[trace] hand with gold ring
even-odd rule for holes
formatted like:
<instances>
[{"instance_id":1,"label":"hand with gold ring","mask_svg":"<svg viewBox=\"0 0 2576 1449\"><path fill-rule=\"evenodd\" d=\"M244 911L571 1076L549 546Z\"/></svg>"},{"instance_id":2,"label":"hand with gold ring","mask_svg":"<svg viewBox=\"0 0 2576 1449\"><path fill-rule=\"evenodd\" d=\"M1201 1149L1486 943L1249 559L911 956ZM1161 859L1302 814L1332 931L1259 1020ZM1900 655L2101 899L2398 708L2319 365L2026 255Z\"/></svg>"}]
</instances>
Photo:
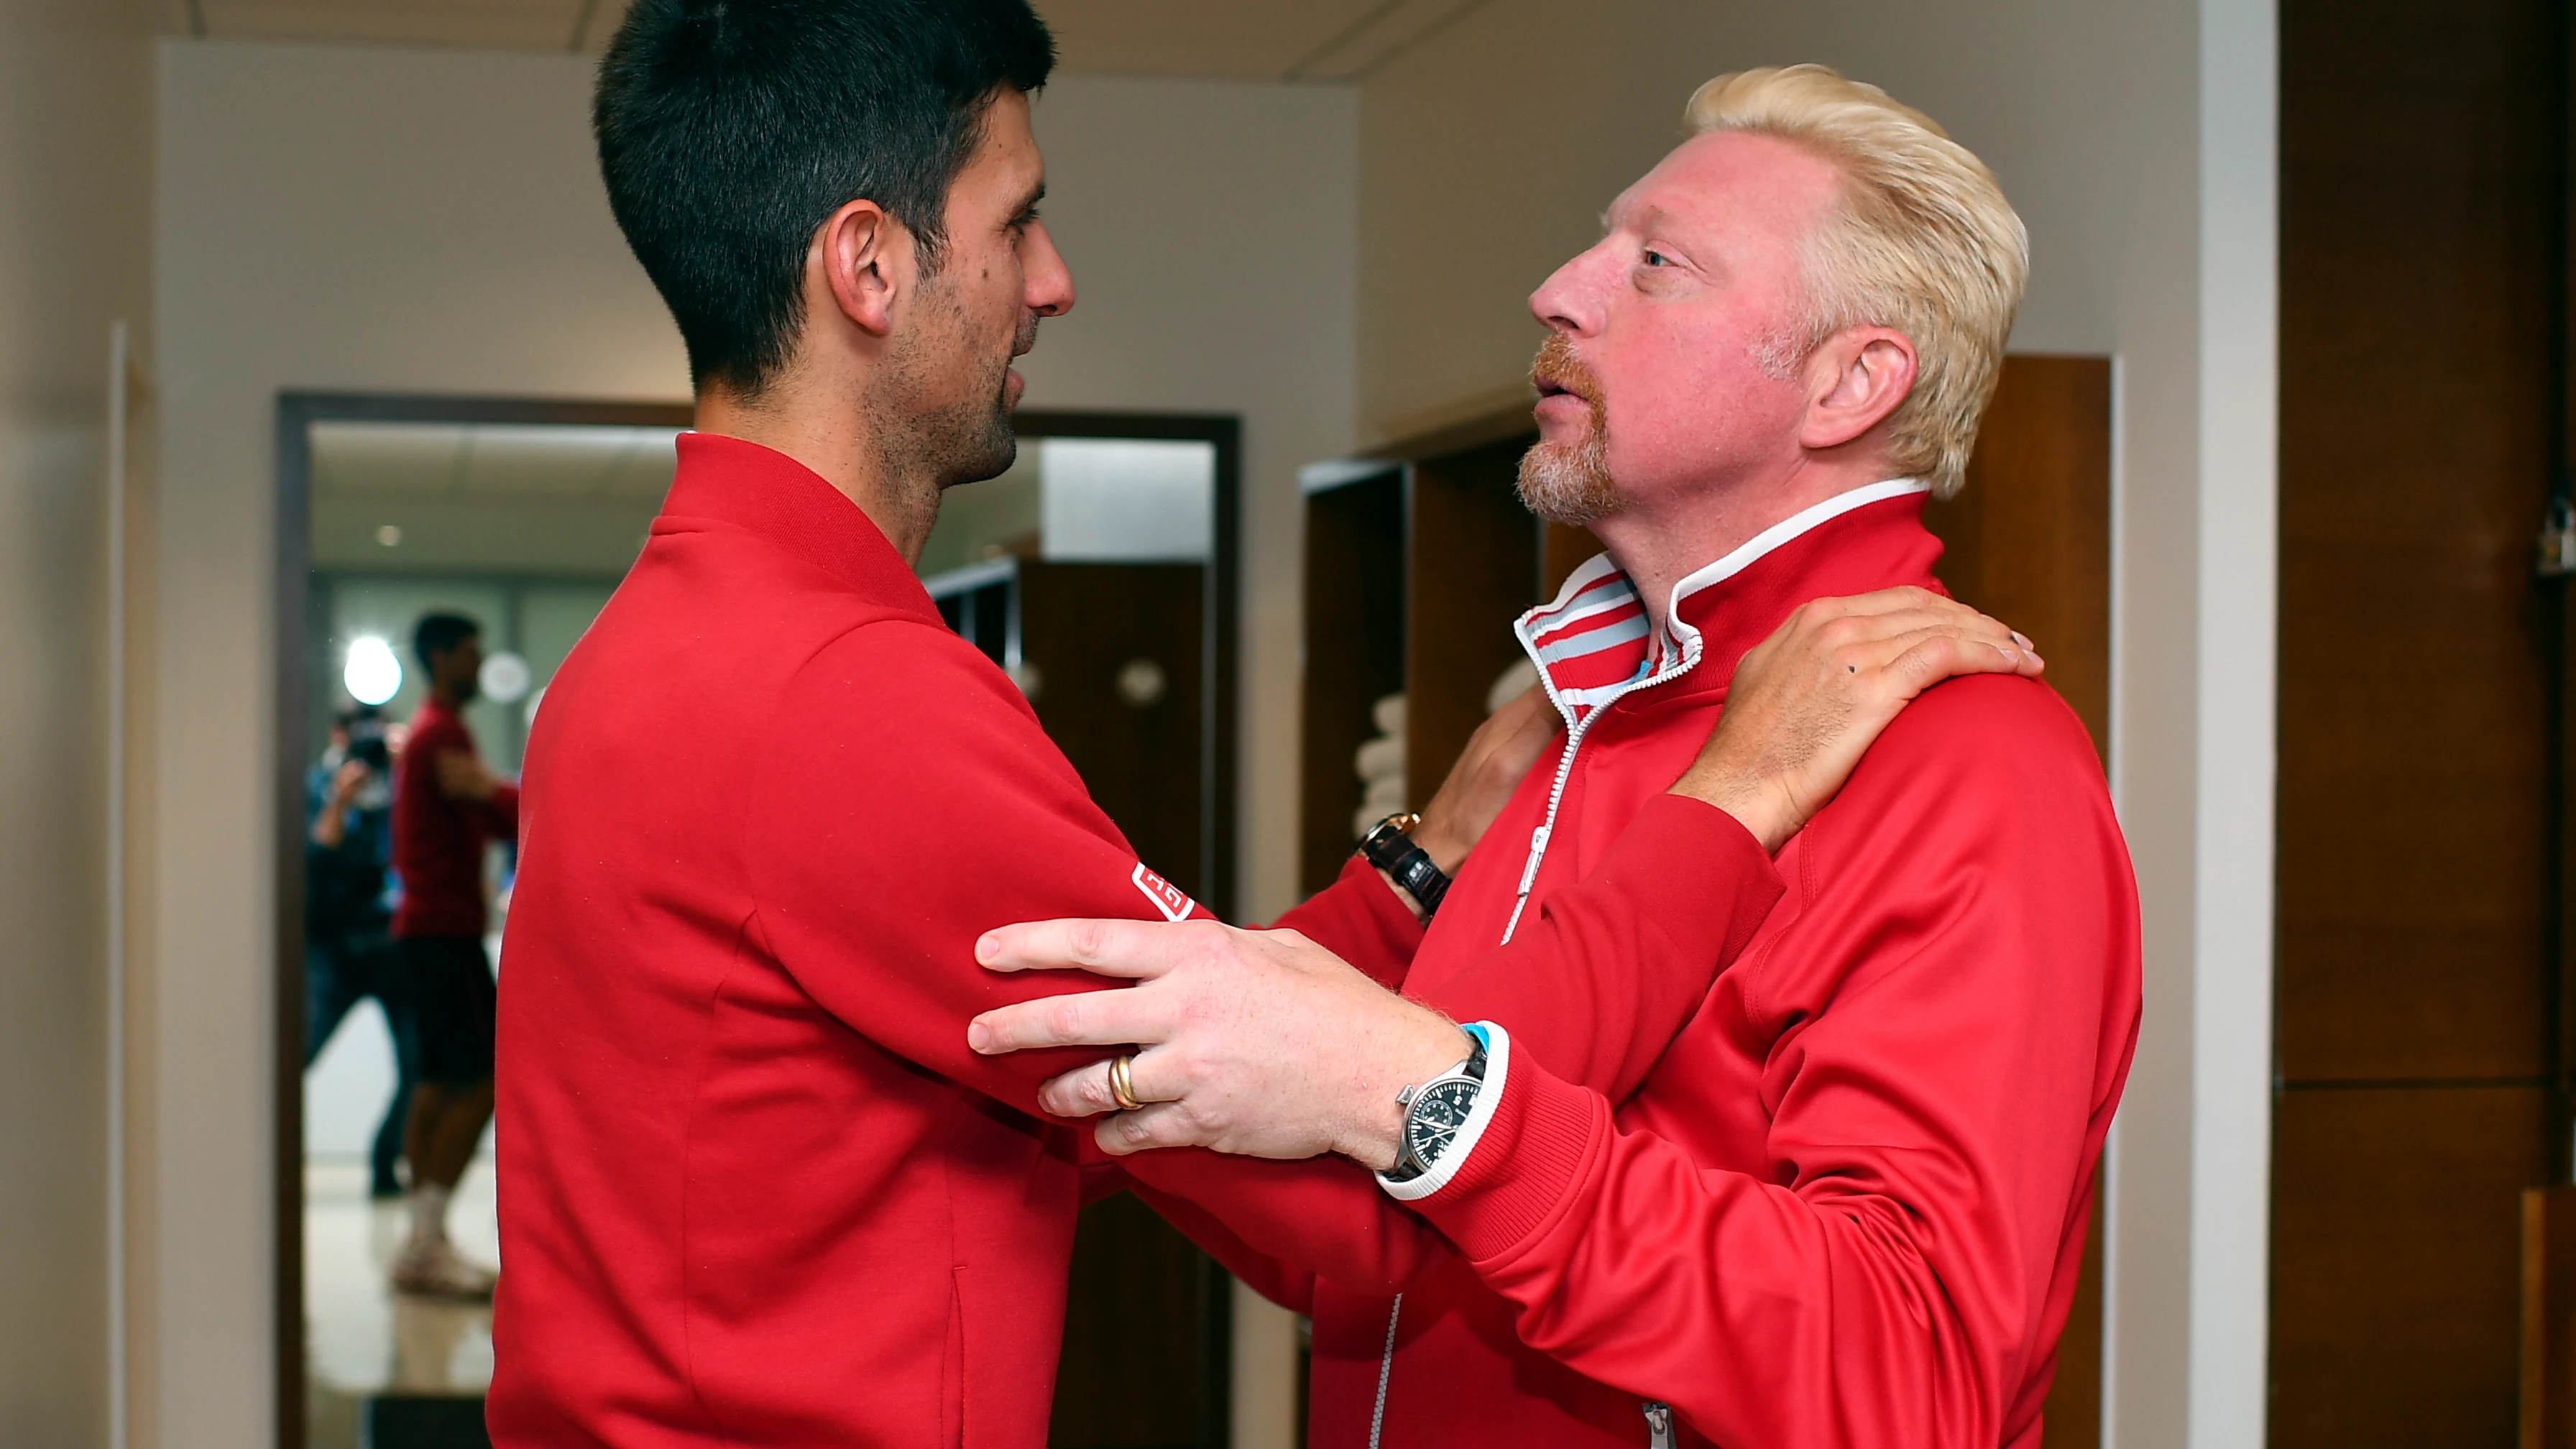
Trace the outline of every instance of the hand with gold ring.
<instances>
[{"instance_id":1,"label":"hand with gold ring","mask_svg":"<svg viewBox=\"0 0 2576 1449\"><path fill-rule=\"evenodd\" d=\"M1122 1111L1140 1111L1145 1104L1134 1095L1132 1073L1134 1054L1121 1054L1112 1058L1108 1064L1108 1082L1110 1095Z\"/></svg>"}]
</instances>

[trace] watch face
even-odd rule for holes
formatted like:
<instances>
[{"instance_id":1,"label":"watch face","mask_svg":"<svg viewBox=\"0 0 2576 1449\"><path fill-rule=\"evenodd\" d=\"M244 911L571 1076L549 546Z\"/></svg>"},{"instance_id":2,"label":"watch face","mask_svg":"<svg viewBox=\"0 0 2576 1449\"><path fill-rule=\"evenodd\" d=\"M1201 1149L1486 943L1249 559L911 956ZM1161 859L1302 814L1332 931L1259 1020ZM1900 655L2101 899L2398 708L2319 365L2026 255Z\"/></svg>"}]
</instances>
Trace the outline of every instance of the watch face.
<instances>
[{"instance_id":1,"label":"watch face","mask_svg":"<svg viewBox=\"0 0 2576 1449\"><path fill-rule=\"evenodd\" d=\"M1477 1098L1481 1084L1471 1079L1449 1078L1432 1082L1421 1091L1405 1121L1408 1143L1419 1160L1427 1166L1439 1160L1469 1116Z\"/></svg>"}]
</instances>

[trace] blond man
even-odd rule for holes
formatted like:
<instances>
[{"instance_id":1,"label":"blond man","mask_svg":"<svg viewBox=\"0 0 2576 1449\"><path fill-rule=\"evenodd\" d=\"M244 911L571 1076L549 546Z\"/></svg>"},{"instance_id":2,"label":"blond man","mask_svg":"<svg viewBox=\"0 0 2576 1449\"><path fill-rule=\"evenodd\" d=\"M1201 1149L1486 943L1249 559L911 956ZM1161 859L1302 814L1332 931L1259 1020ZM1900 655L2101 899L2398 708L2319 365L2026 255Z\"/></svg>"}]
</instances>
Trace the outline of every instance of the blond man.
<instances>
[{"instance_id":1,"label":"blond man","mask_svg":"<svg viewBox=\"0 0 2576 1449\"><path fill-rule=\"evenodd\" d=\"M1677 1027L1606 1063L1568 1020L1647 1018L1611 1002L1555 1013L1472 973L1510 969L1493 947L1529 930L1645 815L1700 807L1664 792L1710 730L1760 729L1763 704L1725 712L1730 674L1777 630L1815 627L1815 600L1904 585L1937 590L1922 500L1958 488L2024 283L2026 236L1989 170L1920 113L1818 66L1721 76L1690 100L1691 137L1612 204L1603 240L1564 265L1530 299L1548 334L1533 370L1541 440L1522 465L1522 495L1541 515L1590 525L1608 549L1517 627L1566 726L1457 876L1392 994L1295 935L1101 921L1036 922L987 935L978 956L998 970L1078 966L1140 982L1135 990L1030 1002L987 1014L969 1033L978 1051L1089 1045L1124 1053L1053 1079L1040 1101L1064 1115L1103 1114L1094 1136L1141 1184L1183 1190L1197 1208L1165 1202L1262 1292L1314 1316L1314 1445L1722 1443L1732 1449L2034 1445L2084 1241L2092 1178L2139 1022L2139 940L2133 876L2092 745L2068 708L2037 680L1990 674L1933 687L1885 729L1839 794L1773 857L1783 896ZM1185 1146L1316 1161L1268 1167L1269 1191L1218 1192ZM1682 890L1639 906L1639 951L1706 908ZM1516 1008L1463 1030L1410 996L1470 1020L1483 1000ZM1894 645L1878 642L1839 663L1861 670Z\"/></svg>"}]
</instances>

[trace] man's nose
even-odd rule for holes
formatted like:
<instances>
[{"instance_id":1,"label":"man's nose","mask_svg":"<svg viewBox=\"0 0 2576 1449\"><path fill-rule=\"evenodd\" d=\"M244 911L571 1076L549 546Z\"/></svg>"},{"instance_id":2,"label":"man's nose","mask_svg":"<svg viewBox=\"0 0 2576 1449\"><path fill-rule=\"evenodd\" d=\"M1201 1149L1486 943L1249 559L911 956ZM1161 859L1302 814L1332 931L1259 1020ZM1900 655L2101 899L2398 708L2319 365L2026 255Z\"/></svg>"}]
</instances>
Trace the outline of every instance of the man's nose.
<instances>
[{"instance_id":1,"label":"man's nose","mask_svg":"<svg viewBox=\"0 0 2576 1449\"><path fill-rule=\"evenodd\" d=\"M1601 315L1600 290L1591 275L1599 269L1588 265L1600 249L1596 247L1566 261L1528 299L1533 316L1549 329L1582 335L1598 331Z\"/></svg>"},{"instance_id":2,"label":"man's nose","mask_svg":"<svg viewBox=\"0 0 2576 1449\"><path fill-rule=\"evenodd\" d=\"M1042 223L1033 222L1025 238L1025 302L1029 309L1041 317L1061 316L1075 304L1075 291L1069 268Z\"/></svg>"}]
</instances>

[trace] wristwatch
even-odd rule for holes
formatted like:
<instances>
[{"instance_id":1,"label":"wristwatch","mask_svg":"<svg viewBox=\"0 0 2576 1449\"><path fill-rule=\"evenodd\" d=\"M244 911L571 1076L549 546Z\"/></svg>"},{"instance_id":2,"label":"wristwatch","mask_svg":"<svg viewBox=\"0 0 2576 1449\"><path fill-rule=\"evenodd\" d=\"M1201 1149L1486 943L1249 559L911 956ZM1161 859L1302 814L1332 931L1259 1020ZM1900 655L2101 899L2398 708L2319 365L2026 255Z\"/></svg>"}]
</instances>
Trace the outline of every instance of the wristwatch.
<instances>
[{"instance_id":1,"label":"wristwatch","mask_svg":"<svg viewBox=\"0 0 2576 1449\"><path fill-rule=\"evenodd\" d=\"M1463 1061L1427 1083L1406 1087L1398 1094L1398 1106L1404 1115L1397 1163L1383 1175L1390 1182L1407 1182L1429 1171L1451 1147L1460 1129L1468 1122L1483 1087L1488 1061L1488 1040L1479 1025L1462 1027L1472 1041L1471 1051Z\"/></svg>"},{"instance_id":2,"label":"wristwatch","mask_svg":"<svg viewBox=\"0 0 2576 1449\"><path fill-rule=\"evenodd\" d=\"M1359 854L1383 871L1420 904L1425 922L1434 914L1449 885L1449 879L1408 834L1421 818L1417 813L1398 813L1384 818L1363 837L1357 848Z\"/></svg>"}]
</instances>

